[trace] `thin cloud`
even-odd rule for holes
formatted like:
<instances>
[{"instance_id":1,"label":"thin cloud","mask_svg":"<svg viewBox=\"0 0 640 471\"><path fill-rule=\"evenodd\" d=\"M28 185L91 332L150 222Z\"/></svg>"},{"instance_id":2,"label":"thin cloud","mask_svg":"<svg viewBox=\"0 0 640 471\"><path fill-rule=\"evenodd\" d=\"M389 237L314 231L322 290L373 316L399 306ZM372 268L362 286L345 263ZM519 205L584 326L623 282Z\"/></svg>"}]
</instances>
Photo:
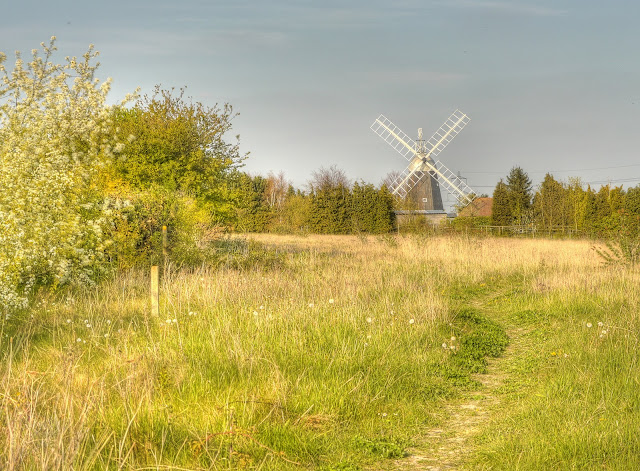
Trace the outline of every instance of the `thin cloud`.
<instances>
[{"instance_id":1,"label":"thin cloud","mask_svg":"<svg viewBox=\"0 0 640 471\"><path fill-rule=\"evenodd\" d=\"M529 4L499 1L473 0L449 0L437 2L439 5L457 8L467 8L483 10L489 10L502 13L533 16L545 16L549 17L566 15L567 11L558 9Z\"/></svg>"}]
</instances>

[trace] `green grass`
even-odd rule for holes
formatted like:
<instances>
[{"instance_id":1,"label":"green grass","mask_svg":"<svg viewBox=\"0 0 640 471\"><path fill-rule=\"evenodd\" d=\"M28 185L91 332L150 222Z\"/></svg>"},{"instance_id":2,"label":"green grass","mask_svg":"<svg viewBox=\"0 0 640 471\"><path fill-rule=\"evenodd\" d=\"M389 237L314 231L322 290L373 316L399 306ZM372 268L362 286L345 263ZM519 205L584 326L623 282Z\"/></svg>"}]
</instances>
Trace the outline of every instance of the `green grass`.
<instances>
[{"instance_id":1,"label":"green grass","mask_svg":"<svg viewBox=\"0 0 640 471\"><path fill-rule=\"evenodd\" d=\"M32 309L3 321L0 327L0 402L4 414L0 426L0 460L10 469L284 469L355 470L402 458L433 426L447 426L443 405L479 388L474 374L486 371L488 358L501 356L509 344L512 352L504 366L507 379L497 392L502 405L473 444L469 467L490 469L587 469L605 465L612 470L637 468L639 408L637 359L638 306L638 275L598 265L585 243L455 238L366 239L354 237L262 237L278 263L240 264L225 268L173 272L164 278L160 318L148 318L147 273L130 271L94 289L41 297Z\"/></svg>"},{"instance_id":2,"label":"green grass","mask_svg":"<svg viewBox=\"0 0 640 471\"><path fill-rule=\"evenodd\" d=\"M496 298L492 306L495 316L512 330L521 329L521 335L518 355L511 357L506 365L510 378L502 389L503 407L477 440L472 469L536 470L542 469L577 470L613 469L618 470L640 469L640 395L638 391L640 372L638 345L639 319L638 273L628 270L608 270L602 266L583 273L562 274L547 270L531 275L523 284L523 289L517 296Z\"/></svg>"}]
</instances>

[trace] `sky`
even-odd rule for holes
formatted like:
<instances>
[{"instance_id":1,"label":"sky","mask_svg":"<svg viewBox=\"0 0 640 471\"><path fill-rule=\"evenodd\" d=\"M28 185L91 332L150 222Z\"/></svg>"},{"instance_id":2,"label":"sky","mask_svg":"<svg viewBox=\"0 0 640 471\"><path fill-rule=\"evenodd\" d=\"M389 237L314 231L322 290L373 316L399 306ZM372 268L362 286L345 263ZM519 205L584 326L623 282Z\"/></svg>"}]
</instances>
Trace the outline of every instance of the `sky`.
<instances>
[{"instance_id":1,"label":"sky","mask_svg":"<svg viewBox=\"0 0 640 471\"><path fill-rule=\"evenodd\" d=\"M294 185L303 189L315 169L336 165L352 179L379 184L389 172L403 170L407 162L368 128L381 113L414 139L420 127L427 138L458 108L472 120L438 157L450 169L461 174L478 194L491 192L500 178L505 178L513 166L521 166L538 185L548 171L561 181L576 176L595 187L607 182L628 187L640 184L640 56L640 3L635 0L510 0L319 0L181 0L113 0L106 2L59 0L52 2L21 0L4 5L0 19L0 49L12 60L14 50L28 53L55 34L60 56L81 56L92 43L100 53L99 77L114 79L110 99L114 104L138 87L147 94L158 84L165 88L186 87L186 95L209 106L230 103L239 115L234 119L230 142L239 134L242 153L249 152L244 170L253 174L283 173Z\"/></svg>"}]
</instances>

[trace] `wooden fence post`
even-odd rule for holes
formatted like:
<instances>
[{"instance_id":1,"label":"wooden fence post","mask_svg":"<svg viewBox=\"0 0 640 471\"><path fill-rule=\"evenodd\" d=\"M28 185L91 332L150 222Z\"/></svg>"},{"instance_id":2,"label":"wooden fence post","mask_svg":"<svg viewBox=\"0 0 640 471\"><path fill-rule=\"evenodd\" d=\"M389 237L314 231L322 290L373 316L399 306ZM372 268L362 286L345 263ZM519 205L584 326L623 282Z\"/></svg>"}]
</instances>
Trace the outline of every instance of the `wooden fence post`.
<instances>
[{"instance_id":1,"label":"wooden fence post","mask_svg":"<svg viewBox=\"0 0 640 471\"><path fill-rule=\"evenodd\" d=\"M154 318L159 316L159 271L157 265L153 265L150 272L151 276L150 290L151 296L151 314Z\"/></svg>"}]
</instances>

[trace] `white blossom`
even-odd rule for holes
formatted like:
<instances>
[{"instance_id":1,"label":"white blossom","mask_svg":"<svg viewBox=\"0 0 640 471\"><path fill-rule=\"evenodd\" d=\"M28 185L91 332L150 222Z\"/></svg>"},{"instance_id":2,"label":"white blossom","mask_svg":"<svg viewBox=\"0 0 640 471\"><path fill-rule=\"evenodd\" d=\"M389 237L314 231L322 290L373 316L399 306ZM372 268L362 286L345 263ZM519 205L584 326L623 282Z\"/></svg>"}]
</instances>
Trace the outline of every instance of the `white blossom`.
<instances>
[{"instance_id":1,"label":"white blossom","mask_svg":"<svg viewBox=\"0 0 640 471\"><path fill-rule=\"evenodd\" d=\"M103 262L104 247L108 245L103 228L110 220L101 208L95 205L97 197L90 186L101 163L111 158L111 149L119 148L111 128L111 111L106 102L106 95L110 87L110 80L101 83L94 77L97 67L93 63L97 54L92 47L80 58L72 57L60 66L50 61L56 49L53 36L49 45L42 43L42 57L35 52L30 62L24 62L18 52L12 72L5 68L6 56L0 53L0 311L8 312L26 307L29 296L38 284L60 285L71 282L90 284L106 266Z\"/></svg>"}]
</instances>

